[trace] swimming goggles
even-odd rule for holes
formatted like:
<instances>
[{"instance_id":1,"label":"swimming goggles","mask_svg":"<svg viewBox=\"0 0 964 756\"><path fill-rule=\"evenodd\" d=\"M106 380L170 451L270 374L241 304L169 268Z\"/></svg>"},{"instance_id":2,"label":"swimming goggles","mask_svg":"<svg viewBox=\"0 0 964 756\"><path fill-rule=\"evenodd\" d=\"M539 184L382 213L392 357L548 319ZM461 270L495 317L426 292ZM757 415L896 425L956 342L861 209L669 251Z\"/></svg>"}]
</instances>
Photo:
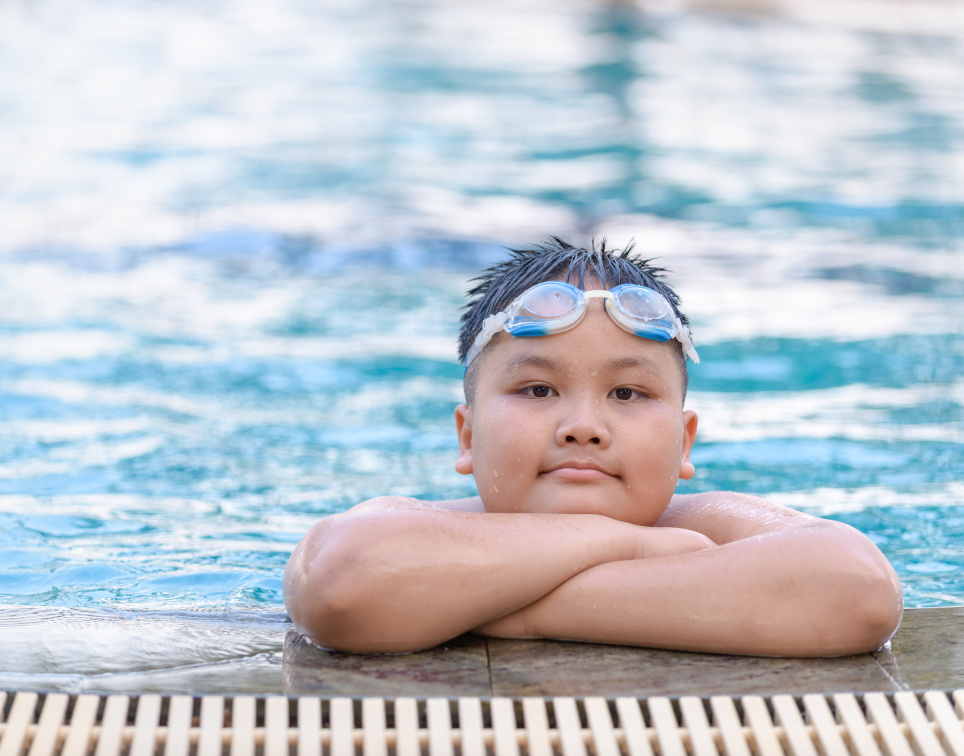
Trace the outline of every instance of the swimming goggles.
<instances>
[{"instance_id":1,"label":"swimming goggles","mask_svg":"<svg viewBox=\"0 0 964 756\"><path fill-rule=\"evenodd\" d=\"M606 311L614 322L629 333L656 341L666 341L675 338L681 343L685 354L697 364L700 359L691 341L689 329L676 315L667 299L652 289L633 284L619 285L608 291L602 290L584 291L567 282L551 281L539 284L525 291L504 310L486 318L472 346L467 353L465 363L466 369L495 335L503 330L516 337L536 337L564 332L576 326L583 318L588 308L588 299L604 298Z\"/></svg>"}]
</instances>

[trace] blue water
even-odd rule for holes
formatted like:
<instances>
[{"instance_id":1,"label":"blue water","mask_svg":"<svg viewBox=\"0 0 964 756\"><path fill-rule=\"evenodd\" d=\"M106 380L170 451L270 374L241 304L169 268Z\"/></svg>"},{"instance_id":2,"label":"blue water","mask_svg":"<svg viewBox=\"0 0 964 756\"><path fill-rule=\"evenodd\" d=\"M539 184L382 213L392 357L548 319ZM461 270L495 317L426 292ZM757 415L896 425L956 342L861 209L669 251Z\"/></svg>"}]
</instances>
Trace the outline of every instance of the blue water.
<instances>
[{"instance_id":1,"label":"blue water","mask_svg":"<svg viewBox=\"0 0 964 756\"><path fill-rule=\"evenodd\" d=\"M672 270L704 362L692 370L689 403L701 416L696 478L679 490L742 489L852 524L868 534L897 566L911 607L964 601L964 71L964 24L940 3L897 16L870 1L856 17L828 8L803 18L624 7L571 0L466 4L427 0L257 3L55 0L0 5L0 71L0 81L0 604L166 608L281 607L280 576L292 546L317 518L383 492L440 498L474 494L471 480L456 475L453 407L462 397L454 339L467 280L510 247L557 234L579 242L604 235L619 246L631 240Z\"/></svg>"}]
</instances>

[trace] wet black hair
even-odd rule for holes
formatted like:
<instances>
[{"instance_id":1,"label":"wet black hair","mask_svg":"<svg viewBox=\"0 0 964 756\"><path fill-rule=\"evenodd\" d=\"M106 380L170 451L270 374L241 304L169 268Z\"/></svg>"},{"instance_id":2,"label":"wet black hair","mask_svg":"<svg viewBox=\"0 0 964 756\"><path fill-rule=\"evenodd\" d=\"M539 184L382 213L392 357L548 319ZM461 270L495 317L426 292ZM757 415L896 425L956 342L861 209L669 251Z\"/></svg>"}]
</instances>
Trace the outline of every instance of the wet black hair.
<instances>
[{"instance_id":1,"label":"wet black hair","mask_svg":"<svg viewBox=\"0 0 964 756\"><path fill-rule=\"evenodd\" d=\"M632 241L622 250L608 248L605 239L597 245L594 240L588 249L576 247L553 235L544 244L525 249L510 249L508 258L485 271L473 280L476 284L468 293L470 300L463 308L459 338L459 359L463 362L486 318L502 310L529 288L543 282L557 280L570 281L584 290L586 279L599 282L604 290L623 284L636 284L652 289L664 296L684 325L690 321L679 309L680 298L665 280L667 271L634 253ZM684 400L688 381L686 359L681 342L674 339L669 343L675 348L682 373ZM465 373L465 397L470 401L474 393L475 367L480 363L477 358Z\"/></svg>"}]
</instances>

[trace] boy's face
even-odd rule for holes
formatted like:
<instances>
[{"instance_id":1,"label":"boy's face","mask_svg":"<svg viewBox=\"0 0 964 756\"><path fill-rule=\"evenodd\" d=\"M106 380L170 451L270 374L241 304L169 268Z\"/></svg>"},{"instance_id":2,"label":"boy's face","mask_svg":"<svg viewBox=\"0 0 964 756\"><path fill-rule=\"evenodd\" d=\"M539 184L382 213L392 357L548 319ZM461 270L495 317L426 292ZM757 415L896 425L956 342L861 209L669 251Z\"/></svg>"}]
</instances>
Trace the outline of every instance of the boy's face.
<instances>
[{"instance_id":1,"label":"boy's face","mask_svg":"<svg viewBox=\"0 0 964 756\"><path fill-rule=\"evenodd\" d=\"M672 345L631 335L612 322L599 299L591 301L585 319L573 329L550 336L519 339L500 333L482 354L472 405L460 405L455 412L461 452L455 467L462 474L473 474L487 512L595 513L642 525L652 525L668 505L679 478L690 479L695 471L688 456L696 435L697 415L682 408L682 376Z\"/></svg>"}]
</instances>

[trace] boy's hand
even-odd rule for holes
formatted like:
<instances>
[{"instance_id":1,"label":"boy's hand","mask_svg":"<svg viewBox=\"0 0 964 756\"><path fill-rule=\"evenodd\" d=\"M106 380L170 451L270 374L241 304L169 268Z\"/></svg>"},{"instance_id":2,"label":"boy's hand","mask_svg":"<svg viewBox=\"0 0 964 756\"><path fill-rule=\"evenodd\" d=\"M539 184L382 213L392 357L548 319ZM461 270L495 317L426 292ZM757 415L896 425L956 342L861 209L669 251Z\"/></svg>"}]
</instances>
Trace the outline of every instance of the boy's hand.
<instances>
[{"instance_id":1,"label":"boy's hand","mask_svg":"<svg viewBox=\"0 0 964 756\"><path fill-rule=\"evenodd\" d=\"M655 527L637 526L639 535L636 552L633 558L638 559L654 558L686 553L712 548L716 545L709 537L695 531L676 527Z\"/></svg>"}]
</instances>

